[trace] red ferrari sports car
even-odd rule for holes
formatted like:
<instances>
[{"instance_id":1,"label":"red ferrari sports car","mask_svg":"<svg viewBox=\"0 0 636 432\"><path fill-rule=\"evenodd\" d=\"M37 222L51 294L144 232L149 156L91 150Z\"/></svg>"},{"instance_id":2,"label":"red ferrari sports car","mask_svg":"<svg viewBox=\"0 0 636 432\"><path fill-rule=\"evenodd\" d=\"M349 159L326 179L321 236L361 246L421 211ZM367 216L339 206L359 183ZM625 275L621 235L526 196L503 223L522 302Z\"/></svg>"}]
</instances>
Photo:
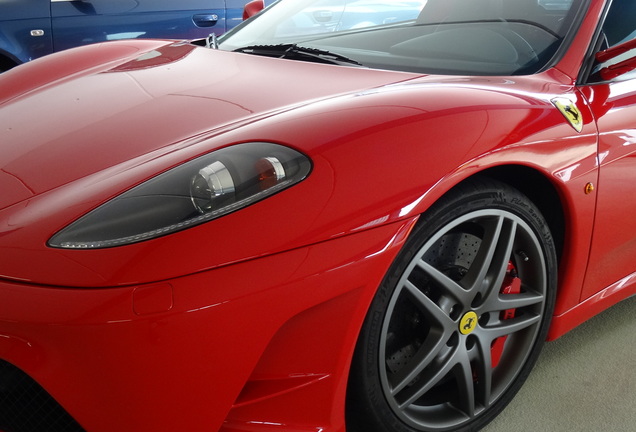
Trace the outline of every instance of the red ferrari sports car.
<instances>
[{"instance_id":1,"label":"red ferrari sports car","mask_svg":"<svg viewBox=\"0 0 636 432\"><path fill-rule=\"evenodd\" d=\"M201 41L133 40L102 43L53 54L0 75L0 432L34 431L409 432L476 431L493 419L513 397L530 372L545 340L555 339L597 313L636 292L636 2L628 0L281 0L220 38Z\"/></svg>"}]
</instances>

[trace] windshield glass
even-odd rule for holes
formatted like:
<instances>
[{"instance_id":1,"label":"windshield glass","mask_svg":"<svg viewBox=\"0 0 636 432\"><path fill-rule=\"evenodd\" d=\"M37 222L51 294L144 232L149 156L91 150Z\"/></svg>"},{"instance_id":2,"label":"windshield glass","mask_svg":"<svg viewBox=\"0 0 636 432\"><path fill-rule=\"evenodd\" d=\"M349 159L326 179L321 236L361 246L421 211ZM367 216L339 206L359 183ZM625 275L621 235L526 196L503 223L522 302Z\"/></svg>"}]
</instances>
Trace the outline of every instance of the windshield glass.
<instances>
[{"instance_id":1,"label":"windshield glass","mask_svg":"<svg viewBox=\"0 0 636 432\"><path fill-rule=\"evenodd\" d=\"M258 15L220 38L219 49L235 50L247 47L291 44L336 54L366 67L424 73L487 75L514 75L535 73L545 67L565 41L586 0L280 0ZM271 51L247 50L251 54L276 56Z\"/></svg>"}]
</instances>

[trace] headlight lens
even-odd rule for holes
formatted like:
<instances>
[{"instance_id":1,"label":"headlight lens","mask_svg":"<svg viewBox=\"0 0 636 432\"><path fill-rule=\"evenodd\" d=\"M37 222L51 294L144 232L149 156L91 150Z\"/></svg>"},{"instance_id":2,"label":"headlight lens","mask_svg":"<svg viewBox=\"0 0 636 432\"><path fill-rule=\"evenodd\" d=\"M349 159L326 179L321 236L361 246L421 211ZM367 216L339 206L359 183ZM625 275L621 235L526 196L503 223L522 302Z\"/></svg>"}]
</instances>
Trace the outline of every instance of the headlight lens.
<instances>
[{"instance_id":1,"label":"headlight lens","mask_svg":"<svg viewBox=\"0 0 636 432\"><path fill-rule=\"evenodd\" d=\"M259 201L303 180L311 171L311 162L307 157L292 149L272 143L247 143L221 149L183 164L145 182L109 201L76 221L53 236L49 242L49 246L61 248L84 249L106 248L134 243L154 238L188 228L228 214Z\"/></svg>"}]
</instances>

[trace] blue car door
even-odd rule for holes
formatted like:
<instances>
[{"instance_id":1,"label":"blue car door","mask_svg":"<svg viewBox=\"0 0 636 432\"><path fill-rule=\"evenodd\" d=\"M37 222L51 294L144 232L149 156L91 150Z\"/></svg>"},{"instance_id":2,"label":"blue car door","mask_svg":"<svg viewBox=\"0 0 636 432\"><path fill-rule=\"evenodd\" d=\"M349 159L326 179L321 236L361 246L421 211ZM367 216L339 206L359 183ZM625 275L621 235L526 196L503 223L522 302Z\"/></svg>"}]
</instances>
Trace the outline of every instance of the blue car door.
<instances>
[{"instance_id":1,"label":"blue car door","mask_svg":"<svg viewBox=\"0 0 636 432\"><path fill-rule=\"evenodd\" d=\"M52 51L52 44L50 16L50 0L24 0L0 1L0 72L13 66L47 54Z\"/></svg>"},{"instance_id":2,"label":"blue car door","mask_svg":"<svg viewBox=\"0 0 636 432\"><path fill-rule=\"evenodd\" d=\"M212 33L221 34L240 21L244 1L240 0L51 0L51 10L53 33L53 43L55 51L86 44L110 40L134 38L152 38L193 39L205 37Z\"/></svg>"}]
</instances>

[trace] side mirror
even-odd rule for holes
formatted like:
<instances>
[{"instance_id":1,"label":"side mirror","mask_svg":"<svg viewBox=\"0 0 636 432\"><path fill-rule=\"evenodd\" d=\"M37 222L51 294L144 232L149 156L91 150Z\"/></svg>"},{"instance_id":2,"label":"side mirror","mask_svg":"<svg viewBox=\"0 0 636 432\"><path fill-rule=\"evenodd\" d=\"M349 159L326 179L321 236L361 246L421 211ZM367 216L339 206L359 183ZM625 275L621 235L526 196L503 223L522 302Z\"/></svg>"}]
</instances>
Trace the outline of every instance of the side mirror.
<instances>
[{"instance_id":1,"label":"side mirror","mask_svg":"<svg viewBox=\"0 0 636 432\"><path fill-rule=\"evenodd\" d=\"M262 0L253 0L249 2L244 6L243 15L243 20L246 20L260 12L264 7L264 1Z\"/></svg>"},{"instance_id":2,"label":"side mirror","mask_svg":"<svg viewBox=\"0 0 636 432\"><path fill-rule=\"evenodd\" d=\"M636 69L636 56L632 56L616 63L602 68L596 73L605 81L610 80L633 70ZM595 56L596 61L600 64L604 63L610 60L615 59L631 50L636 48L636 38L614 46L603 51L598 52Z\"/></svg>"}]
</instances>

